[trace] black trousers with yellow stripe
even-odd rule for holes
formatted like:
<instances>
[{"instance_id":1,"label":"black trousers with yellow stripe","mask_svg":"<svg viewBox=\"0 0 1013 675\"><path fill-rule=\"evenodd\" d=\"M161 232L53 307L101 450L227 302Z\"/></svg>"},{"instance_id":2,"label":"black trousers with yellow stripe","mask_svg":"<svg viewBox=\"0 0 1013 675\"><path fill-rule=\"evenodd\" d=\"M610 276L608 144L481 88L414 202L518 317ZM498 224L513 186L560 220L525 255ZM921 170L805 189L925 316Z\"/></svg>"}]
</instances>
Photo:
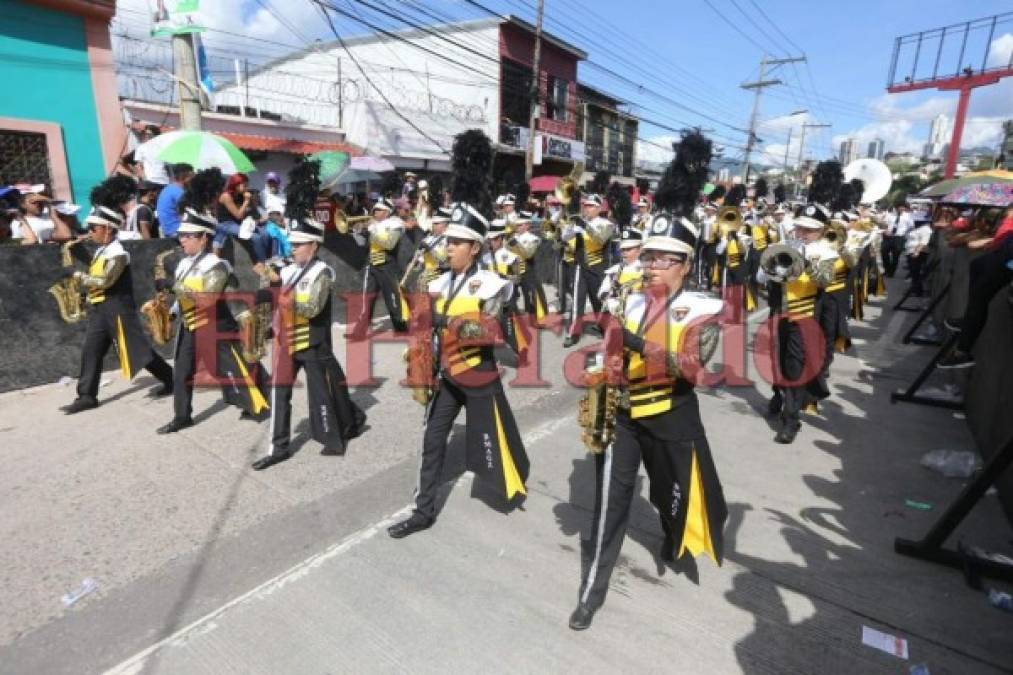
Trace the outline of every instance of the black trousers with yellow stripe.
<instances>
[{"instance_id":1,"label":"black trousers with yellow stripe","mask_svg":"<svg viewBox=\"0 0 1013 675\"><path fill-rule=\"evenodd\" d=\"M599 290L604 278L604 265L589 266L578 264L573 267L573 277L571 281L573 298L573 304L567 334L576 337L580 336L583 324L582 316L585 310L586 301L590 300L593 313L598 314L601 310L601 299L599 295Z\"/></svg>"},{"instance_id":2,"label":"black trousers with yellow stripe","mask_svg":"<svg viewBox=\"0 0 1013 675\"><path fill-rule=\"evenodd\" d=\"M163 358L154 351L143 332L135 311L114 311L112 307L93 307L88 315L85 339L82 349L81 364L77 387L77 396L95 398L98 392L104 359L110 348L115 344L123 375L129 380L141 369L146 369L163 384L172 387L173 371Z\"/></svg>"},{"instance_id":3,"label":"black trousers with yellow stripe","mask_svg":"<svg viewBox=\"0 0 1013 675\"><path fill-rule=\"evenodd\" d=\"M362 332L368 331L372 319L378 295L382 296L395 332L407 332L409 315L407 303L398 286L397 269L393 262L378 266L369 265L365 270L363 283L364 303L355 330Z\"/></svg>"},{"instance_id":4,"label":"black trousers with yellow stripe","mask_svg":"<svg viewBox=\"0 0 1013 675\"><path fill-rule=\"evenodd\" d=\"M436 500L447 452L448 441L454 423L462 408L467 407L466 448L466 466L479 478L485 480L507 500L526 493L524 485L529 472L529 462L511 410L498 378L493 384L481 387L479 393L469 391L467 387L459 386L445 376L441 376L438 389L429 406L415 497L415 512L429 520L434 520L437 514Z\"/></svg>"},{"instance_id":5,"label":"black trousers with yellow stripe","mask_svg":"<svg viewBox=\"0 0 1013 675\"><path fill-rule=\"evenodd\" d=\"M821 344L818 349L813 350L820 360L818 373L807 381L791 386L775 385L774 390L782 396L783 402L780 415L783 424L795 424L799 422L801 412L829 395L824 375L825 357L825 344ZM800 379L804 372L806 364L806 351L801 329L798 323L783 317L778 323L778 356L781 375L785 380L793 382Z\"/></svg>"},{"instance_id":6,"label":"black trousers with yellow stripe","mask_svg":"<svg viewBox=\"0 0 1013 675\"><path fill-rule=\"evenodd\" d=\"M184 326L180 326L176 344L173 375L174 413L176 420L190 419L192 412L192 400L195 376L198 371L198 365L202 365L221 387L223 396L227 403L234 405L253 415L259 415L269 407L264 393L266 380L265 369L258 364L248 364L243 360L240 342L236 340L219 340L214 348L217 361L217 373L210 372L212 365L204 360L204 354L197 350L197 334Z\"/></svg>"},{"instance_id":7,"label":"black trousers with yellow stripe","mask_svg":"<svg viewBox=\"0 0 1013 675\"><path fill-rule=\"evenodd\" d=\"M300 370L305 370L311 438L331 450L343 451L347 442L361 433L366 421L366 415L351 399L344 374L329 344L321 343L291 354L292 364L290 371L282 373L282 369L275 367L275 378L284 375L287 381L273 383L270 396L271 417L270 421L271 453L275 448L287 450L290 443L292 411L291 401L294 382Z\"/></svg>"},{"instance_id":8,"label":"black trousers with yellow stripe","mask_svg":"<svg viewBox=\"0 0 1013 675\"><path fill-rule=\"evenodd\" d=\"M528 262L527 268L520 278L519 284L524 303L524 312L533 316L536 323L542 322L548 314L546 295L542 283L534 266L534 258Z\"/></svg>"},{"instance_id":9,"label":"black trousers with yellow stripe","mask_svg":"<svg viewBox=\"0 0 1013 675\"><path fill-rule=\"evenodd\" d=\"M579 602L595 610L603 604L611 576L623 543L636 490L636 480L642 460L650 482L649 499L658 511L666 545L671 544L673 548L669 553L677 559L687 551L694 556L704 553L720 564L723 554L722 530L728 515L723 493L705 436L675 440L660 438L621 411L616 420L615 439L605 451L594 456L596 467L596 495L590 537L581 541L582 571Z\"/></svg>"}]
</instances>

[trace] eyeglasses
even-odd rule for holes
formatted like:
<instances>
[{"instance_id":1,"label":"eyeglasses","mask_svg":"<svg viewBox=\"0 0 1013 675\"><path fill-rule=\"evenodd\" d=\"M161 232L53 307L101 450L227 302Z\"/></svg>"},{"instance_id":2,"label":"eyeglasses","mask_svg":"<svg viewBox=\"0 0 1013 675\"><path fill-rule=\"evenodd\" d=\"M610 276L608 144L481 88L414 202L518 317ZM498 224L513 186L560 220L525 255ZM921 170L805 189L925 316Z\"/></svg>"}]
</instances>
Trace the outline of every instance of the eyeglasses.
<instances>
[{"instance_id":1,"label":"eyeglasses","mask_svg":"<svg viewBox=\"0 0 1013 675\"><path fill-rule=\"evenodd\" d=\"M685 259L679 259L668 257L661 257L645 256L641 258L641 262L644 267L665 270L670 268L676 265L685 263Z\"/></svg>"}]
</instances>

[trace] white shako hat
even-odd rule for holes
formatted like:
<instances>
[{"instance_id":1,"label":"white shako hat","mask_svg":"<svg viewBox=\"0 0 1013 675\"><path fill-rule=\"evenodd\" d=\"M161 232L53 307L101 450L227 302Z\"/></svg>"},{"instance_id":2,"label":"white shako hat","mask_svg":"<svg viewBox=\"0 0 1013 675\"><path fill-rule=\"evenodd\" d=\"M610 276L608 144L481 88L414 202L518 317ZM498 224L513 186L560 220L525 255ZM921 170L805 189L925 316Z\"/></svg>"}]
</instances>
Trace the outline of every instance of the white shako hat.
<instances>
[{"instance_id":1,"label":"white shako hat","mask_svg":"<svg viewBox=\"0 0 1013 675\"><path fill-rule=\"evenodd\" d=\"M112 227L118 229L122 227L124 218L122 214L115 210L102 205L95 205L91 210L86 219L86 225L103 225Z\"/></svg>"},{"instance_id":2,"label":"white shako hat","mask_svg":"<svg viewBox=\"0 0 1013 675\"><path fill-rule=\"evenodd\" d=\"M503 236L506 234L506 220L501 218L490 220L489 222L489 227L486 235L486 239Z\"/></svg>"},{"instance_id":3,"label":"white shako hat","mask_svg":"<svg viewBox=\"0 0 1013 675\"><path fill-rule=\"evenodd\" d=\"M209 213L201 213L192 208L186 207L183 212L177 234L184 233L207 234L214 235L216 227L218 223L217 219Z\"/></svg>"},{"instance_id":4,"label":"white shako hat","mask_svg":"<svg viewBox=\"0 0 1013 675\"><path fill-rule=\"evenodd\" d=\"M490 226L488 220L472 206L465 202L460 202L453 205L449 224L444 234L449 238L465 239L482 243L485 239Z\"/></svg>"},{"instance_id":5,"label":"white shako hat","mask_svg":"<svg viewBox=\"0 0 1013 675\"><path fill-rule=\"evenodd\" d=\"M802 209L798 217L793 220L794 226L809 229L822 229L830 222L830 214L826 208L820 204L816 203L810 203Z\"/></svg>"},{"instance_id":6,"label":"white shako hat","mask_svg":"<svg viewBox=\"0 0 1013 675\"><path fill-rule=\"evenodd\" d=\"M297 221L295 220L290 220L290 228L288 236L290 243L307 243L312 242L323 243L325 226L312 218L305 218Z\"/></svg>"},{"instance_id":7,"label":"white shako hat","mask_svg":"<svg viewBox=\"0 0 1013 675\"><path fill-rule=\"evenodd\" d=\"M622 249L626 249L643 246L643 235L639 229L631 227L628 227L622 230L619 247Z\"/></svg>"},{"instance_id":8,"label":"white shako hat","mask_svg":"<svg viewBox=\"0 0 1013 675\"><path fill-rule=\"evenodd\" d=\"M659 251L684 255L688 258L693 257L698 234L697 228L685 217L676 216L668 212L663 212L653 216L647 229L646 238L643 244L644 251Z\"/></svg>"},{"instance_id":9,"label":"white shako hat","mask_svg":"<svg viewBox=\"0 0 1013 675\"><path fill-rule=\"evenodd\" d=\"M382 197L376 201L371 208L371 212L378 210L385 210L389 213L394 213L394 207L392 203L385 198Z\"/></svg>"}]
</instances>

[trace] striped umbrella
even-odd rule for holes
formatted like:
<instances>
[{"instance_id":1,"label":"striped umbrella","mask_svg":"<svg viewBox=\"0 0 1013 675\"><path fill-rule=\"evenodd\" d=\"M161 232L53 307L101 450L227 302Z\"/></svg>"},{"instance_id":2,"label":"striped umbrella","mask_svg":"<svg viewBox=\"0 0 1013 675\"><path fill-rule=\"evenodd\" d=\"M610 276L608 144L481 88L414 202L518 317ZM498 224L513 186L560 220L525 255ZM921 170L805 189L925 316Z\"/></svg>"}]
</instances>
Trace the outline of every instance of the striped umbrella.
<instances>
[{"instance_id":1,"label":"striped umbrella","mask_svg":"<svg viewBox=\"0 0 1013 675\"><path fill-rule=\"evenodd\" d=\"M170 164L184 163L192 165L196 170L211 168L218 168L225 174L247 173L257 170L252 162L230 141L220 136L208 132L185 130L176 130L160 135L140 146L150 148L157 159Z\"/></svg>"}]
</instances>

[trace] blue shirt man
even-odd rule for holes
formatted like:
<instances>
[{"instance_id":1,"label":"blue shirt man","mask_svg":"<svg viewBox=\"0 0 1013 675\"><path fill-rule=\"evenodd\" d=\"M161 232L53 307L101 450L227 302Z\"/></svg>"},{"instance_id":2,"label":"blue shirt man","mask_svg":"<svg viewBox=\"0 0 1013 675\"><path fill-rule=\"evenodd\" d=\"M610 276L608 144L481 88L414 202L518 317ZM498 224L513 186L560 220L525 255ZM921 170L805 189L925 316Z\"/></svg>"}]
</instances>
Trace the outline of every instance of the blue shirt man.
<instances>
[{"instance_id":1,"label":"blue shirt man","mask_svg":"<svg viewBox=\"0 0 1013 675\"><path fill-rule=\"evenodd\" d=\"M180 221L177 207L184 190L184 185L193 174L193 167L188 164L177 164L172 167L173 181L161 191L157 199L156 208L162 237L169 238L175 237Z\"/></svg>"}]
</instances>

